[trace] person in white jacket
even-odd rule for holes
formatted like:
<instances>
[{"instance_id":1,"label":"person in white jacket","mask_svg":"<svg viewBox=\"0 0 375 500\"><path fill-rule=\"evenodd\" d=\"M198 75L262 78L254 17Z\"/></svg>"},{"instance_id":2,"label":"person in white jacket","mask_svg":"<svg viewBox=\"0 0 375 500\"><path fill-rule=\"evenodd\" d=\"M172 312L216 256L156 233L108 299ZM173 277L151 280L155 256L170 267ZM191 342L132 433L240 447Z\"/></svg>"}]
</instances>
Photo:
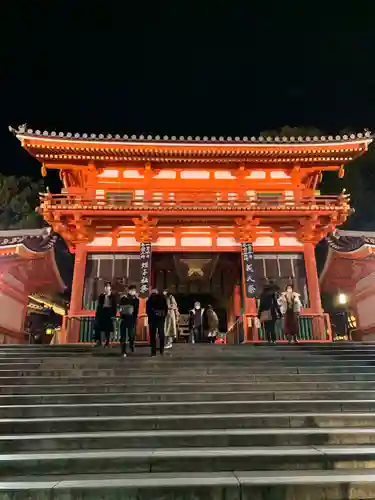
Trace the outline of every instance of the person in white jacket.
<instances>
[{"instance_id":1,"label":"person in white jacket","mask_svg":"<svg viewBox=\"0 0 375 500\"><path fill-rule=\"evenodd\" d=\"M297 338L299 331L299 317L301 310L302 306L299 294L293 290L293 285L289 284L286 287L284 292L283 292L278 300L280 307L281 312L284 317L284 332L288 339L289 343L291 343L293 339L297 344L298 340Z\"/></svg>"}]
</instances>

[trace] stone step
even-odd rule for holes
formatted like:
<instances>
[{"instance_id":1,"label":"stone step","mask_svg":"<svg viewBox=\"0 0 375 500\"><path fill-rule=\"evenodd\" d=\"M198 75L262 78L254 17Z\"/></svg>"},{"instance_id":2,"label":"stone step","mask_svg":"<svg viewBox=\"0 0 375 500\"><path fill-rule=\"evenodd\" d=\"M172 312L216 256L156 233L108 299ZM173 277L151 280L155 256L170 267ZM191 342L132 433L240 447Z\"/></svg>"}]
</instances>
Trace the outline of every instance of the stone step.
<instances>
[{"instance_id":1,"label":"stone step","mask_svg":"<svg viewBox=\"0 0 375 500\"><path fill-rule=\"evenodd\" d=\"M327 358L358 359L366 357L372 360L375 356L375 348L363 350L323 350L319 348L315 350L306 350L298 347L288 350L282 348L278 346L270 346L263 350L245 346L225 346L218 349L214 346L208 346L207 350L204 345L189 346L188 345L175 347L168 351L178 360L184 360L195 362L206 359L221 360L227 360L235 358L240 360L251 359L268 359L272 358L281 359L300 359L304 357L323 359ZM53 359L74 359L81 358L85 360L96 358L109 358L116 357L120 351L120 346L118 344L106 349L91 349L84 351L71 352L67 351L45 351L41 350L25 351L0 351L0 360L3 362L20 359L30 362L36 362L40 360ZM145 358L149 357L149 346L141 348L136 346L135 355L140 358Z\"/></svg>"},{"instance_id":2,"label":"stone step","mask_svg":"<svg viewBox=\"0 0 375 500\"><path fill-rule=\"evenodd\" d=\"M369 500L375 497L375 474L370 470L351 469L343 471L339 470L325 471L320 470L262 471L253 472L239 471L232 472L160 473L106 474L41 477L35 476L0 481L0 498L23 500L39 500L43 499L64 500L80 500L84 499L97 500L109 499L134 500L281 500Z\"/></svg>"},{"instance_id":3,"label":"stone step","mask_svg":"<svg viewBox=\"0 0 375 500\"><path fill-rule=\"evenodd\" d=\"M27 418L8 418L0 419L0 434L60 433L67 432L133 431L151 430L212 429L243 429L247 428L254 429L284 428L359 427L375 427L375 412L359 412L347 413L335 412L325 413L308 412L282 413L273 413L207 413L148 415L112 416L51 417Z\"/></svg>"},{"instance_id":4,"label":"stone step","mask_svg":"<svg viewBox=\"0 0 375 500\"><path fill-rule=\"evenodd\" d=\"M351 380L320 382L312 381L298 382L274 381L270 382L250 381L224 381L206 382L201 380L197 382L175 382L170 379L162 383L149 380L144 383L123 382L114 384L108 383L104 379L90 384L61 384L57 383L45 385L36 384L30 385L6 385L0 386L0 394L7 395L25 395L44 394L48 395L59 394L87 394L96 393L107 394L124 393L128 392L136 393L152 392L156 393L165 392L176 392L180 393L202 391L207 392L240 391L273 392L286 391L290 389L305 392L321 390L330 391L346 390L351 391L375 390L375 380L365 381L355 381Z\"/></svg>"},{"instance_id":5,"label":"stone step","mask_svg":"<svg viewBox=\"0 0 375 500\"><path fill-rule=\"evenodd\" d=\"M336 381L364 381L375 382L375 372L367 372L335 373L333 370L332 373L301 373L297 374L287 373L270 373L266 374L256 373L246 373L246 381L263 382L276 382L282 379L291 383L309 381L315 382ZM92 385L113 384L122 383L127 376L125 369L123 374L115 377L106 376L101 379L93 376L59 377L0 377L0 386L13 385L51 385L55 384L64 385L73 384ZM220 375L207 374L203 375L192 374L184 376L178 374L159 375L159 374L131 377L132 383L139 384L151 381L156 384L163 384L170 381L172 375L174 375L174 382L183 382L187 380L200 382L213 383L220 382L224 380L230 383L235 383L240 378L234 374L228 375L224 372Z\"/></svg>"},{"instance_id":6,"label":"stone step","mask_svg":"<svg viewBox=\"0 0 375 500\"><path fill-rule=\"evenodd\" d=\"M86 361L79 358L76 360L65 359L53 360L49 359L41 363L21 363L17 362L7 363L0 363L0 373L5 374L10 371L13 372L30 372L34 371L39 372L55 370L57 371L80 370L113 370L124 369L135 374L147 372L168 372L172 370L182 370L190 372L196 370L207 370L218 371L224 369L230 371L237 370L267 370L267 364L269 364L269 360L246 360L246 362L224 363L217 362L197 363L175 363L169 360L166 362L154 363L149 358L145 358L143 363L139 358L128 356L125 361L122 357L117 357L113 359L91 359ZM375 367L375 361L368 361L348 360L325 358L323 361L314 359L307 358L298 362L291 360L279 360L273 359L271 369L309 368L314 369L321 367L328 368L347 369L359 369L362 367L371 367L374 371Z\"/></svg>"},{"instance_id":7,"label":"stone step","mask_svg":"<svg viewBox=\"0 0 375 500\"><path fill-rule=\"evenodd\" d=\"M114 393L103 393L97 392L77 394L62 393L56 394L0 395L0 407L24 405L47 405L63 404L78 405L82 403L99 404L104 405L112 403L120 403L173 402L198 401L202 402L209 401L254 401L300 401L311 400L328 401L332 400L345 401L375 401L375 390L362 391L354 390L350 391L346 390L340 391L335 390L307 391L294 390L290 391L238 391L234 390L220 391L205 391L200 387L191 392L174 392L170 391L164 392L154 391L151 384L148 392L130 392L125 390ZM226 389L224 384L221 389Z\"/></svg>"},{"instance_id":8,"label":"stone step","mask_svg":"<svg viewBox=\"0 0 375 500\"><path fill-rule=\"evenodd\" d=\"M272 447L285 446L289 447L331 445L339 446L348 445L375 445L375 428L355 428L328 428L264 429L243 429L173 430L112 431L71 433L60 433L5 435L0 436L1 453L74 450L94 449L92 450L107 449L179 448L190 447L264 447L268 446Z\"/></svg>"},{"instance_id":9,"label":"stone step","mask_svg":"<svg viewBox=\"0 0 375 500\"><path fill-rule=\"evenodd\" d=\"M355 466L359 468L372 468L375 451L375 446L323 446L277 447L216 447L178 448L128 449L82 450L49 452L4 454L0 454L0 477L24 475L39 475L42 470L44 476L51 474L82 474L148 472L211 472L240 470L245 471L286 470L295 470L314 469L321 470L346 468Z\"/></svg>"},{"instance_id":10,"label":"stone step","mask_svg":"<svg viewBox=\"0 0 375 500\"><path fill-rule=\"evenodd\" d=\"M0 382L5 379L19 379L20 377L37 378L49 378L58 379L91 377L110 378L127 376L142 379L149 377L169 377L171 376L180 378L210 376L233 378L237 378L255 375L271 375L280 376L294 374L309 375L320 374L371 374L375 376L375 366L364 365L342 366L330 365L293 367L283 366L276 366L268 367L264 365L261 367L247 366L249 367L238 367L234 366L229 369L224 367L214 368L210 366L201 366L197 368L189 369L180 369L173 367L165 367L162 369L150 369L148 366L146 370L133 370L124 365L105 369L94 368L90 369L71 368L69 369L47 368L34 370L0 370Z\"/></svg>"},{"instance_id":11,"label":"stone step","mask_svg":"<svg viewBox=\"0 0 375 500\"><path fill-rule=\"evenodd\" d=\"M240 400L208 401L181 401L174 401L111 403L96 403L33 405L16 405L0 406L0 419L13 418L64 417L89 417L94 415L106 417L140 415L161 415L169 413L175 416L185 414L193 414L197 412L204 414L227 413L263 413L286 412L290 413L307 412L368 412L375 411L375 400L332 400L328 401L322 400L304 400L256 401Z\"/></svg>"}]
</instances>

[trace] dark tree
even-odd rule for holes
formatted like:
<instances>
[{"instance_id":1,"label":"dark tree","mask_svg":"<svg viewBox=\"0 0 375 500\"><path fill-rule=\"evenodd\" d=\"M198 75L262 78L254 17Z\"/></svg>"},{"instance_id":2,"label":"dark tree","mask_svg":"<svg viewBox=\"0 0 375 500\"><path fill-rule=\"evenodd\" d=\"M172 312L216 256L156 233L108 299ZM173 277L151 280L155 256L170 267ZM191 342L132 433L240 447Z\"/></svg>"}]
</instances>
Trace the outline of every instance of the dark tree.
<instances>
[{"instance_id":1,"label":"dark tree","mask_svg":"<svg viewBox=\"0 0 375 500\"><path fill-rule=\"evenodd\" d=\"M28 177L24 177L6 176L0 173L0 230L17 229L25 228L30 229L43 227L45 224L41 216L36 213L35 210L39 203L39 198L38 193L44 189L43 181L35 181Z\"/></svg>"}]
</instances>

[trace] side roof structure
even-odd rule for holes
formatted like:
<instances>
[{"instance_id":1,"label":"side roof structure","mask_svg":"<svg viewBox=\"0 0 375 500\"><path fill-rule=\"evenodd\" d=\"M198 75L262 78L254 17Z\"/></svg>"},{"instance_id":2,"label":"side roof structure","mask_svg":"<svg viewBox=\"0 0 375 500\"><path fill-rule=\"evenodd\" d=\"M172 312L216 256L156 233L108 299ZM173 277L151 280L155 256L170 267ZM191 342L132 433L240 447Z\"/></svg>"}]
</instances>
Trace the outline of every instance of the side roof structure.
<instances>
[{"instance_id":1,"label":"side roof structure","mask_svg":"<svg viewBox=\"0 0 375 500\"><path fill-rule=\"evenodd\" d=\"M320 283L322 291L333 291L339 288L345 289L354 287L356 283L371 272L375 271L375 232L338 230L327 238L329 247L326 261L320 276Z\"/></svg>"},{"instance_id":2,"label":"side roof structure","mask_svg":"<svg viewBox=\"0 0 375 500\"><path fill-rule=\"evenodd\" d=\"M55 259L55 245L57 238L57 234L53 233L51 228L41 228L43 229L25 230L18 230L0 231L0 259L4 270L8 270L21 282L28 279L30 283L30 294L44 289L62 293L65 290L66 286L60 275Z\"/></svg>"}]
</instances>

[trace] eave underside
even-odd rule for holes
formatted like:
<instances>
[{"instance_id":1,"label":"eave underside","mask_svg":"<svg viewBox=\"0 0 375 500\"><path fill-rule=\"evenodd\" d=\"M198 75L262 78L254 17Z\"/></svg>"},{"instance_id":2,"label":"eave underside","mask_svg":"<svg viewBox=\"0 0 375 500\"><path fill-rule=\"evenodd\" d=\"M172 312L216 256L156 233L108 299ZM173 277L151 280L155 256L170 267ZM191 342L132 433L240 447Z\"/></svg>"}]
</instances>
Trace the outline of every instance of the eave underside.
<instances>
[{"instance_id":1,"label":"eave underside","mask_svg":"<svg viewBox=\"0 0 375 500\"><path fill-rule=\"evenodd\" d=\"M61 277L55 261L54 252L53 248L44 252L37 253L30 251L22 245L18 245L12 247L0 248L0 261L3 272L8 272L21 282L26 284L28 293L35 293L42 290L61 293L65 290L66 286Z\"/></svg>"}]
</instances>

